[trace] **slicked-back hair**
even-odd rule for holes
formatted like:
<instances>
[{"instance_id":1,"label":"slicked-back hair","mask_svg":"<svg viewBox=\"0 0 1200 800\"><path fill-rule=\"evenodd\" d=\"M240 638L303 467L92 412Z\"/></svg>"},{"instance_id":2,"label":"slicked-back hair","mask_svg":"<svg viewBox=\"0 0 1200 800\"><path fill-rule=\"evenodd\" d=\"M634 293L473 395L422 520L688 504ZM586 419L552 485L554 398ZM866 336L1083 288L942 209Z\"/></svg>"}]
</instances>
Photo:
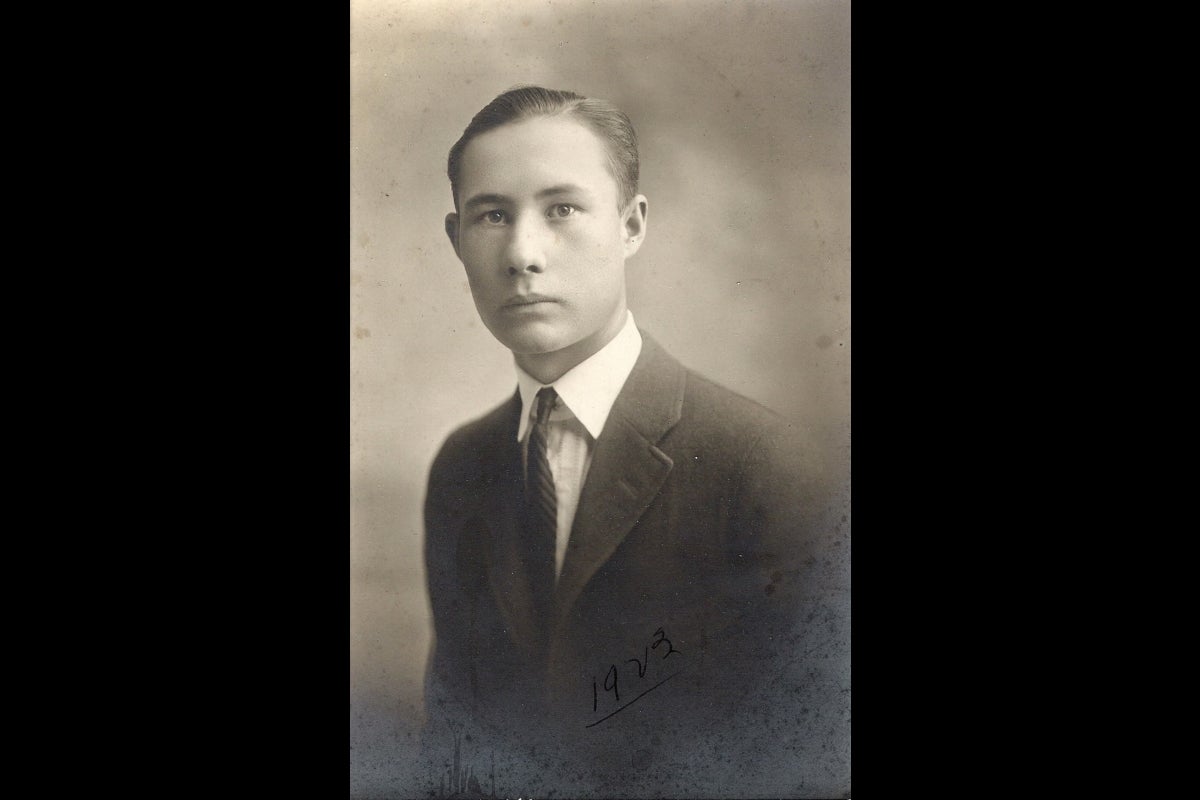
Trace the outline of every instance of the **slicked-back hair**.
<instances>
[{"instance_id":1,"label":"slicked-back hair","mask_svg":"<svg viewBox=\"0 0 1200 800\"><path fill-rule=\"evenodd\" d=\"M608 155L609 169L618 186L618 210L623 211L638 192L639 164L636 133L629 119L624 113L607 101L583 96L571 91L555 90L534 86L521 86L509 90L496 97L475 115L459 139L450 150L447 169L456 211L459 203L458 190L462 155L470 141L481 134L507 124L532 118L565 115L573 116L600 137Z\"/></svg>"}]
</instances>

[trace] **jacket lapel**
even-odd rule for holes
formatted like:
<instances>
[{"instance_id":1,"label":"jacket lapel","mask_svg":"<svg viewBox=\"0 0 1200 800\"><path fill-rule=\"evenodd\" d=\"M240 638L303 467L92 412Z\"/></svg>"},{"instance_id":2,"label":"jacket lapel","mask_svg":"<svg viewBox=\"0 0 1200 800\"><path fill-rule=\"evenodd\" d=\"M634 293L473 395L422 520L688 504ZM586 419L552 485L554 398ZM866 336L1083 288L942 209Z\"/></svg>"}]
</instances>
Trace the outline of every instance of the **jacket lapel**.
<instances>
[{"instance_id":1,"label":"jacket lapel","mask_svg":"<svg viewBox=\"0 0 1200 800\"><path fill-rule=\"evenodd\" d=\"M514 435L512 450L516 453L515 469L507 473L505 479L498 482L481 507L481 519L488 534L487 551L487 569L488 581L494 600L516 644L526 650L529 656L536 652L540 640L520 529L522 486L521 462Z\"/></svg>"},{"instance_id":2,"label":"jacket lapel","mask_svg":"<svg viewBox=\"0 0 1200 800\"><path fill-rule=\"evenodd\" d=\"M577 510L561 575L555 593L556 623L562 625L576 599L597 570L609 559L656 496L673 467L673 460L656 445L680 418L686 379L684 368L643 332L643 347L634 368L616 400L597 443Z\"/></svg>"},{"instance_id":3,"label":"jacket lapel","mask_svg":"<svg viewBox=\"0 0 1200 800\"><path fill-rule=\"evenodd\" d=\"M461 537L476 537L487 586L515 644L531 656L536 650L538 636L520 529L523 488L523 473L521 453L516 434L521 406L519 393L515 393L512 399L496 411L496 417L492 422L492 437L480 454L478 480L480 492L465 517Z\"/></svg>"}]
</instances>

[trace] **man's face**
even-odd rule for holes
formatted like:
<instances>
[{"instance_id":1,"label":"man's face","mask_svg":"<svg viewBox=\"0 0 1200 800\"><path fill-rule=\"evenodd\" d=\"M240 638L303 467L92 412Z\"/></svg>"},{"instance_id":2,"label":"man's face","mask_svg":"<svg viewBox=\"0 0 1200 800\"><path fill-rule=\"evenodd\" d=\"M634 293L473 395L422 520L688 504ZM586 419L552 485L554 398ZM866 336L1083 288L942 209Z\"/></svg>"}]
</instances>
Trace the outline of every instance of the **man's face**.
<instances>
[{"instance_id":1,"label":"man's face","mask_svg":"<svg viewBox=\"0 0 1200 800\"><path fill-rule=\"evenodd\" d=\"M626 304L624 262L640 247L645 222L645 197L637 196L624 211L618 210L618 186L608 167L606 150L599 136L569 116L535 118L505 125L474 138L463 152L459 180L459 213L447 216L446 229L465 268L477 310L489 331L515 354L533 356L564 351L585 358L605 344L624 325Z\"/></svg>"}]
</instances>

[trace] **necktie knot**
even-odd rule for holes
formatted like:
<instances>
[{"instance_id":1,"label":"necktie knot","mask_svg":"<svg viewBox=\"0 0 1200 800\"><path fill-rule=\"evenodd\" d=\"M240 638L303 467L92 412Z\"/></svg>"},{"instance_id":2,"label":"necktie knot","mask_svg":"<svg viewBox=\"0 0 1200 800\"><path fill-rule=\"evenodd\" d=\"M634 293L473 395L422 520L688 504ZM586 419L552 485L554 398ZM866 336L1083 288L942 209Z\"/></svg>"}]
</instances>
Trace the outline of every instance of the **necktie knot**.
<instances>
[{"instance_id":1,"label":"necktie knot","mask_svg":"<svg viewBox=\"0 0 1200 800\"><path fill-rule=\"evenodd\" d=\"M538 401L536 422L540 425L545 425L548 421L551 412L556 404L557 398L557 394L553 387L544 387L538 391L536 396Z\"/></svg>"}]
</instances>

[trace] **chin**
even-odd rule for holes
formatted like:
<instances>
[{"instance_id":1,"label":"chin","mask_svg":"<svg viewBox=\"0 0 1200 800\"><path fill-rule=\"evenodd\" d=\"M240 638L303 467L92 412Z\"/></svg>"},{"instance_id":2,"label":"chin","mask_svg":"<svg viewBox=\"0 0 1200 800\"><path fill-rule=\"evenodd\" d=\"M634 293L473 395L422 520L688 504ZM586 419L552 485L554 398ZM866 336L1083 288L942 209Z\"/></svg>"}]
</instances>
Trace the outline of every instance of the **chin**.
<instances>
[{"instance_id":1,"label":"chin","mask_svg":"<svg viewBox=\"0 0 1200 800\"><path fill-rule=\"evenodd\" d=\"M518 326L497 326L490 329L496 339L515 354L528 355L537 355L555 352L569 346L574 342L567 333L545 324L534 323Z\"/></svg>"}]
</instances>

